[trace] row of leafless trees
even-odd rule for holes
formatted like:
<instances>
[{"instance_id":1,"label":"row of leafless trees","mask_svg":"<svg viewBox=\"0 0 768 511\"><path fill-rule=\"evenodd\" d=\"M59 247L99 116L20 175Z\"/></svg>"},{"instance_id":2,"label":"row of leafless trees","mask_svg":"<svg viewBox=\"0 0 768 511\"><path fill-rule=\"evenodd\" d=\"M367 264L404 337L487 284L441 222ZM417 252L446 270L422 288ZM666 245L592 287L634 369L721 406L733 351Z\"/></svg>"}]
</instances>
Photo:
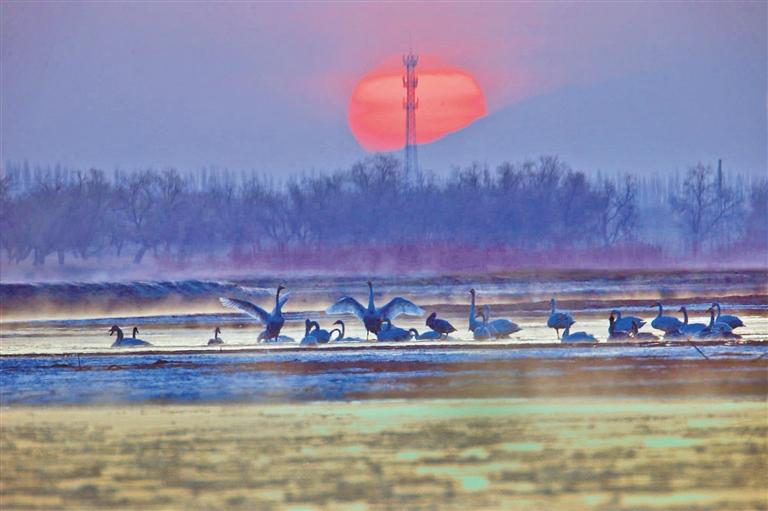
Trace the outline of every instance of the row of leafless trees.
<instances>
[{"instance_id":1,"label":"row of leafless trees","mask_svg":"<svg viewBox=\"0 0 768 511\"><path fill-rule=\"evenodd\" d=\"M564 249L570 246L610 246L644 239L644 229L661 219L645 218L637 203L638 185L630 175L620 179L590 178L551 156L518 164L505 163L493 171L479 164L456 170L447 180L424 176L406 183L397 158L379 154L356 164L349 169L328 174L304 175L276 185L256 173L237 177L228 174L184 175L172 170L107 175L99 170L79 171L7 165L0 181L0 245L8 262L19 263L29 259L39 266L54 254L62 265L68 256L82 258L129 253L138 264L148 253L181 259L197 255L216 255L302 247L321 248L345 246L414 246L451 243L458 245ZM723 244L746 240L761 247L766 243L765 219L768 187L764 181L753 184L749 203L710 167L692 167L678 193L673 195L668 210L677 220L678 233L670 243L685 241L694 253Z\"/></svg>"}]
</instances>

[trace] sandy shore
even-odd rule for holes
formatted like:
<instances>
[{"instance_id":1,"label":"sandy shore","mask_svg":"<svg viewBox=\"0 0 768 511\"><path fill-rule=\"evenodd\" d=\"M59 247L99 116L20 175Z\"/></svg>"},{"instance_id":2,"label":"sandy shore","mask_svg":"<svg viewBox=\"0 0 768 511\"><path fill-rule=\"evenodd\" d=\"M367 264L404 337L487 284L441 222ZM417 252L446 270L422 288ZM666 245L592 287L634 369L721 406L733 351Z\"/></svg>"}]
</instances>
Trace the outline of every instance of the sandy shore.
<instances>
[{"instance_id":1,"label":"sandy shore","mask_svg":"<svg viewBox=\"0 0 768 511\"><path fill-rule=\"evenodd\" d=\"M722 510L767 509L768 409L764 399L609 399L578 398L373 400L362 402L309 403L285 405L183 405L120 407L2 408L0 503L3 509L427 509L675 509Z\"/></svg>"}]
</instances>

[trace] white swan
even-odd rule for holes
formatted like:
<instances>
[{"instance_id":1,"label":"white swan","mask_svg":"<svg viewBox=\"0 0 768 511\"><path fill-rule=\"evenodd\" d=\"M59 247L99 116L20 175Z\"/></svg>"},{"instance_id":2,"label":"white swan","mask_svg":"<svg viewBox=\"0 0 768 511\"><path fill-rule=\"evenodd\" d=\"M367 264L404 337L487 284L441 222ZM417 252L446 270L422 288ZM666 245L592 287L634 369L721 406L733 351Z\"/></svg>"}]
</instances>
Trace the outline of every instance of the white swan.
<instances>
[{"instance_id":1,"label":"white swan","mask_svg":"<svg viewBox=\"0 0 768 511\"><path fill-rule=\"evenodd\" d=\"M402 297L396 297L381 308L376 307L374 301L374 295L372 283L368 280L369 294L369 299L367 308L355 299L349 296L344 296L326 310L326 314L340 314L349 313L353 314L362 321L366 329L366 341L370 333L378 334L385 320L393 320L401 314L420 316L424 314L424 310L419 307L412 302Z\"/></svg>"},{"instance_id":2,"label":"white swan","mask_svg":"<svg viewBox=\"0 0 768 511\"><path fill-rule=\"evenodd\" d=\"M742 320L738 316L734 315L725 315L721 314L721 306L719 302L715 302L712 306L717 308L717 314L715 322L720 322L728 324L732 329L734 329L745 326Z\"/></svg>"},{"instance_id":3,"label":"white swan","mask_svg":"<svg viewBox=\"0 0 768 511\"><path fill-rule=\"evenodd\" d=\"M470 308L469 313L469 331L474 332L476 328L483 325L482 321L479 321L476 316L477 316L476 312L475 297L476 293L475 289L470 289L469 292L471 296Z\"/></svg>"},{"instance_id":4,"label":"white swan","mask_svg":"<svg viewBox=\"0 0 768 511\"><path fill-rule=\"evenodd\" d=\"M583 331L573 332L575 333L570 333L570 325L565 327L565 328L561 338L561 342L597 342L596 337Z\"/></svg>"},{"instance_id":5,"label":"white swan","mask_svg":"<svg viewBox=\"0 0 768 511\"><path fill-rule=\"evenodd\" d=\"M424 331L421 335L416 328L412 328L408 330L413 336L414 339L419 340L438 340L443 338L443 334L437 331L433 330Z\"/></svg>"},{"instance_id":6,"label":"white swan","mask_svg":"<svg viewBox=\"0 0 768 511\"><path fill-rule=\"evenodd\" d=\"M651 324L654 329L661 330L668 334L680 330L680 327L684 324L677 318L672 316L668 316L663 315L663 307L661 302L656 302L653 307L658 307L659 310L658 314L654 319Z\"/></svg>"},{"instance_id":7,"label":"white swan","mask_svg":"<svg viewBox=\"0 0 768 511\"><path fill-rule=\"evenodd\" d=\"M559 339L560 338L560 334L559 330L568 328L573 325L575 321L570 313L556 310L556 298L551 298L551 314L548 319L547 323L547 327L555 329Z\"/></svg>"},{"instance_id":8,"label":"white swan","mask_svg":"<svg viewBox=\"0 0 768 511\"><path fill-rule=\"evenodd\" d=\"M632 339L628 331L622 330L616 330L616 319L613 311L609 317L609 340L625 340ZM635 324L631 323L630 327Z\"/></svg>"},{"instance_id":9,"label":"white swan","mask_svg":"<svg viewBox=\"0 0 768 511\"><path fill-rule=\"evenodd\" d=\"M393 326L390 319L387 318L382 321L382 325L377 334L376 333L378 341L406 341L411 339L411 334L409 331L399 327Z\"/></svg>"},{"instance_id":10,"label":"white swan","mask_svg":"<svg viewBox=\"0 0 768 511\"><path fill-rule=\"evenodd\" d=\"M434 331L447 338L449 333L455 332L457 329L446 320L437 318L437 312L432 312L428 317L425 323L432 331Z\"/></svg>"},{"instance_id":11,"label":"white swan","mask_svg":"<svg viewBox=\"0 0 768 511\"><path fill-rule=\"evenodd\" d=\"M321 329L319 323L315 321L311 321L311 326L315 327L311 333L318 341L320 343L329 343L331 336L331 332L325 329Z\"/></svg>"},{"instance_id":12,"label":"white swan","mask_svg":"<svg viewBox=\"0 0 768 511\"><path fill-rule=\"evenodd\" d=\"M219 297L220 303L226 307L244 312L266 326L265 330L259 334L257 341L267 341L278 338L285 321L281 309L290 297L287 292L281 299L280 294L285 287L281 285L277 289L275 300L275 305L271 313L267 313L264 309L248 301L232 298Z\"/></svg>"},{"instance_id":13,"label":"white swan","mask_svg":"<svg viewBox=\"0 0 768 511\"><path fill-rule=\"evenodd\" d=\"M620 309L615 309L611 312L615 315L615 328L616 332L622 331L629 332L631 331L633 322L638 324L638 329L642 328L646 323L646 321L636 316L622 316Z\"/></svg>"},{"instance_id":14,"label":"white swan","mask_svg":"<svg viewBox=\"0 0 768 511\"><path fill-rule=\"evenodd\" d=\"M486 319L485 309L479 313L482 320L476 323L473 333L474 340L490 340L495 339L493 331L489 327Z\"/></svg>"},{"instance_id":15,"label":"white swan","mask_svg":"<svg viewBox=\"0 0 768 511\"><path fill-rule=\"evenodd\" d=\"M112 344L111 348L133 347L152 346L152 344L143 340L135 338L136 333L138 333L138 328L134 328L133 334L133 338L125 338L122 330L117 325L113 325L109 331L109 335L116 334L116 341Z\"/></svg>"},{"instance_id":16,"label":"white swan","mask_svg":"<svg viewBox=\"0 0 768 511\"><path fill-rule=\"evenodd\" d=\"M333 323L333 325L340 325L340 328L335 328L330 331L331 335L335 332L339 333L335 339L331 339L332 342L359 342L364 341L364 339L355 337L345 337L345 324L343 320L338 320Z\"/></svg>"},{"instance_id":17,"label":"white swan","mask_svg":"<svg viewBox=\"0 0 768 511\"><path fill-rule=\"evenodd\" d=\"M312 327L314 326L312 321L306 318L305 323L305 332L304 336L300 342L300 344L305 346L309 345L313 346L319 343L318 339L314 334L313 336Z\"/></svg>"},{"instance_id":18,"label":"white swan","mask_svg":"<svg viewBox=\"0 0 768 511\"><path fill-rule=\"evenodd\" d=\"M687 309L684 305L680 307L679 312L682 312L684 316L684 320L680 330L683 334L690 335L694 335L707 327L707 325L703 323L689 323L689 319Z\"/></svg>"},{"instance_id":19,"label":"white swan","mask_svg":"<svg viewBox=\"0 0 768 511\"><path fill-rule=\"evenodd\" d=\"M507 319L502 319L490 320L490 305L484 305L483 314L484 322L491 331L495 338L508 338L513 333L520 331L521 329L517 324Z\"/></svg>"},{"instance_id":20,"label":"white swan","mask_svg":"<svg viewBox=\"0 0 768 511\"><path fill-rule=\"evenodd\" d=\"M732 327L726 323L717 321L715 315L715 305L706 310L710 313L710 322L705 329L697 332L696 337L701 338L728 339L730 338L735 339L741 338L741 336L733 333Z\"/></svg>"},{"instance_id":21,"label":"white swan","mask_svg":"<svg viewBox=\"0 0 768 511\"><path fill-rule=\"evenodd\" d=\"M215 329L214 334L214 338L212 338L208 340L208 344L209 346L214 345L220 345L224 343L223 339L218 336L221 332L220 328L217 326Z\"/></svg>"}]
</instances>

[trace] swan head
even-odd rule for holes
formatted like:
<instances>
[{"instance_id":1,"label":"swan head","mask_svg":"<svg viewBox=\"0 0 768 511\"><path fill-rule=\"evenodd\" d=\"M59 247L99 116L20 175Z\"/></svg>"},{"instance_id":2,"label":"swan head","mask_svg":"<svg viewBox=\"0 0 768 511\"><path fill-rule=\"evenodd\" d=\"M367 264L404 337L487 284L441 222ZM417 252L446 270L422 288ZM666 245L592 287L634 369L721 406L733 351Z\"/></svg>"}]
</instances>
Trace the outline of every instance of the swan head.
<instances>
[{"instance_id":1,"label":"swan head","mask_svg":"<svg viewBox=\"0 0 768 511\"><path fill-rule=\"evenodd\" d=\"M332 324L335 325L339 325L344 326L344 324L343 320L337 320Z\"/></svg>"},{"instance_id":2,"label":"swan head","mask_svg":"<svg viewBox=\"0 0 768 511\"><path fill-rule=\"evenodd\" d=\"M220 326L219 328L218 325L215 329L215 334L220 334L221 332Z\"/></svg>"},{"instance_id":3,"label":"swan head","mask_svg":"<svg viewBox=\"0 0 768 511\"><path fill-rule=\"evenodd\" d=\"M656 307L662 307L662 306L661 302L657 301L651 306L655 308Z\"/></svg>"},{"instance_id":4,"label":"swan head","mask_svg":"<svg viewBox=\"0 0 768 511\"><path fill-rule=\"evenodd\" d=\"M368 280L367 282L367 286L372 289L372 281Z\"/></svg>"},{"instance_id":5,"label":"swan head","mask_svg":"<svg viewBox=\"0 0 768 511\"><path fill-rule=\"evenodd\" d=\"M138 327L134 327L132 331L133 338L134 337L139 333L139 331Z\"/></svg>"},{"instance_id":6,"label":"swan head","mask_svg":"<svg viewBox=\"0 0 768 511\"><path fill-rule=\"evenodd\" d=\"M685 312L687 311L685 306L681 306L679 310L677 311L680 312Z\"/></svg>"},{"instance_id":7,"label":"swan head","mask_svg":"<svg viewBox=\"0 0 768 511\"><path fill-rule=\"evenodd\" d=\"M279 295L283 290L287 289L286 287L281 284L277 288L277 295Z\"/></svg>"},{"instance_id":8,"label":"swan head","mask_svg":"<svg viewBox=\"0 0 768 511\"><path fill-rule=\"evenodd\" d=\"M436 312L434 312L430 314L426 320L425 325L429 325L430 323L436 319Z\"/></svg>"},{"instance_id":9,"label":"swan head","mask_svg":"<svg viewBox=\"0 0 768 511\"><path fill-rule=\"evenodd\" d=\"M473 296L477 293L476 292L474 288L472 288L469 290L469 294Z\"/></svg>"},{"instance_id":10,"label":"swan head","mask_svg":"<svg viewBox=\"0 0 768 511\"><path fill-rule=\"evenodd\" d=\"M120 331L120 329L117 325L113 325L109 331L110 332L108 332L110 336Z\"/></svg>"}]
</instances>

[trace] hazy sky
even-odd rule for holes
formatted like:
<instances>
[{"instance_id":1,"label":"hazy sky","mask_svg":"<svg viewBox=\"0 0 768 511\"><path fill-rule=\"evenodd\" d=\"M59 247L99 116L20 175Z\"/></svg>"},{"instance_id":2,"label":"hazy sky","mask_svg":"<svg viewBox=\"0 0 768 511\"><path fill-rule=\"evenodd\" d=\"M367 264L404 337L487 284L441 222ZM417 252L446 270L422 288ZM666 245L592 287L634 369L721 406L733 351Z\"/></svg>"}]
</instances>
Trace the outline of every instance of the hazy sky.
<instances>
[{"instance_id":1,"label":"hazy sky","mask_svg":"<svg viewBox=\"0 0 768 511\"><path fill-rule=\"evenodd\" d=\"M1 5L2 160L123 168L174 166L191 170L205 166L259 169L280 174L345 166L365 154L347 125L348 100L359 78L412 44L415 51L431 54L474 75L486 94L489 115L522 100L573 86L595 85L637 73L661 71L700 62L712 67L721 62L738 67L738 76L722 94L756 94L765 114L766 100L766 2L632 3L402 3L312 4L143 2L139 3L12 2L4 0ZM694 83L687 94L698 94Z\"/></svg>"}]
</instances>

